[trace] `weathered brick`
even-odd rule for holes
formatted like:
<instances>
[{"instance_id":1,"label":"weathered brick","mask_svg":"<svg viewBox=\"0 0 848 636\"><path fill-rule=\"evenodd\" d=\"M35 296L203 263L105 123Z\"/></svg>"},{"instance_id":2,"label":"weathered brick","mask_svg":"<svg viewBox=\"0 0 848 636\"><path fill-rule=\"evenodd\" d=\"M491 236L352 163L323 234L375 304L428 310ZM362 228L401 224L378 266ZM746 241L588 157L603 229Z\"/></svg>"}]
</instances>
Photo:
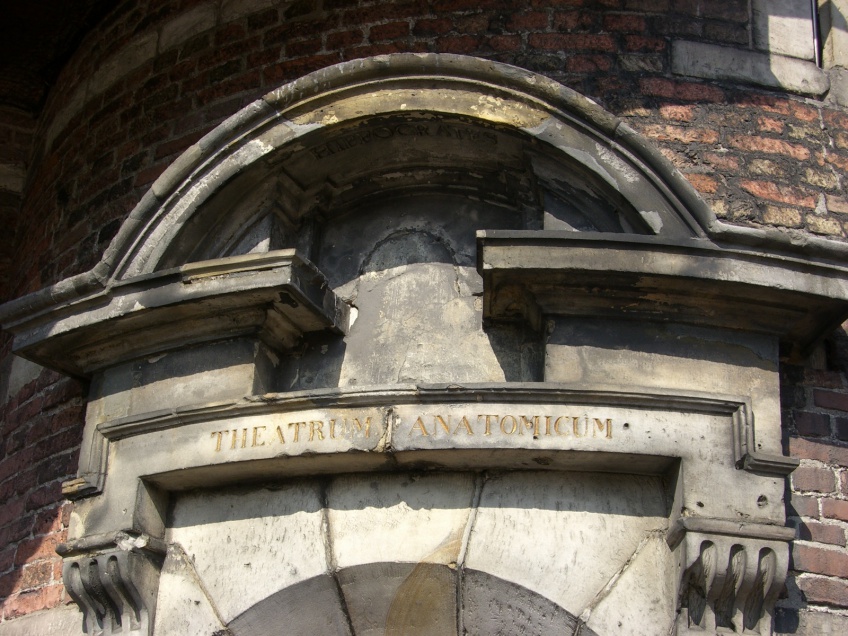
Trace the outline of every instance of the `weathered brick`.
<instances>
[{"instance_id":1,"label":"weathered brick","mask_svg":"<svg viewBox=\"0 0 848 636\"><path fill-rule=\"evenodd\" d=\"M697 107L693 105L684 105L669 104L659 107L659 113L663 118L683 122L690 122L695 119L697 111Z\"/></svg>"},{"instance_id":2,"label":"weathered brick","mask_svg":"<svg viewBox=\"0 0 848 636\"><path fill-rule=\"evenodd\" d=\"M704 174L694 173L684 175L687 179L699 192L706 193L714 193L717 191L719 184L715 178Z\"/></svg>"},{"instance_id":3,"label":"weathered brick","mask_svg":"<svg viewBox=\"0 0 848 636\"><path fill-rule=\"evenodd\" d=\"M797 144L793 144L777 139L765 137L746 135L733 135L728 138L729 145L743 150L773 154L785 155L800 161L810 159L810 151L805 147Z\"/></svg>"},{"instance_id":4,"label":"weathered brick","mask_svg":"<svg viewBox=\"0 0 848 636\"><path fill-rule=\"evenodd\" d=\"M390 23L372 26L369 32L369 39L373 42L385 40L390 40L404 37L410 34L410 27L408 22L393 22Z\"/></svg>"},{"instance_id":5,"label":"weathered brick","mask_svg":"<svg viewBox=\"0 0 848 636\"><path fill-rule=\"evenodd\" d=\"M529 43L531 47L544 50L568 51L573 50L590 50L612 52L616 49L615 42L611 36L600 34L571 34L549 33L534 33L529 36Z\"/></svg>"},{"instance_id":6,"label":"weathered brick","mask_svg":"<svg viewBox=\"0 0 848 636\"><path fill-rule=\"evenodd\" d=\"M835 491L836 485L836 479L833 471L829 469L810 466L800 466L792 473L791 477L793 488L797 491L811 491L825 493L830 493Z\"/></svg>"},{"instance_id":7,"label":"weathered brick","mask_svg":"<svg viewBox=\"0 0 848 636\"><path fill-rule=\"evenodd\" d=\"M793 493L789 504L787 514L794 514L802 517L819 518L819 500L813 497L809 497Z\"/></svg>"},{"instance_id":8,"label":"weathered brick","mask_svg":"<svg viewBox=\"0 0 848 636\"><path fill-rule=\"evenodd\" d=\"M809 573L848 578L848 554L838 550L796 543L792 549L792 569Z\"/></svg>"},{"instance_id":9,"label":"weathered brick","mask_svg":"<svg viewBox=\"0 0 848 636\"><path fill-rule=\"evenodd\" d=\"M669 125L651 124L649 125L641 126L640 130L646 136L652 139L663 141L673 141L685 143L716 143L719 138L717 130L705 128L694 128Z\"/></svg>"},{"instance_id":10,"label":"weathered brick","mask_svg":"<svg viewBox=\"0 0 848 636\"><path fill-rule=\"evenodd\" d=\"M846 232L839 220L831 218L812 215L808 215L806 219L806 223L809 230L814 233L832 236L843 236Z\"/></svg>"},{"instance_id":11,"label":"weathered brick","mask_svg":"<svg viewBox=\"0 0 848 636\"><path fill-rule=\"evenodd\" d=\"M771 225L794 228L800 227L803 223L803 216L797 209L787 208L771 205L767 205L763 215L763 219L764 223ZM806 435L810 433L800 433Z\"/></svg>"},{"instance_id":12,"label":"weathered brick","mask_svg":"<svg viewBox=\"0 0 848 636\"><path fill-rule=\"evenodd\" d=\"M798 585L808 603L821 603L843 607L848 607L848 581L836 579L819 577L804 577L798 580Z\"/></svg>"},{"instance_id":13,"label":"weathered brick","mask_svg":"<svg viewBox=\"0 0 848 636\"><path fill-rule=\"evenodd\" d=\"M795 523L798 533L798 538L802 540L811 541L845 547L846 543L846 536L845 529L839 525L821 523L813 521Z\"/></svg>"},{"instance_id":14,"label":"weathered brick","mask_svg":"<svg viewBox=\"0 0 848 636\"><path fill-rule=\"evenodd\" d=\"M793 417L796 429L800 435L810 437L825 437L829 436L831 432L830 423L830 418L827 414L808 412L795 412Z\"/></svg>"},{"instance_id":15,"label":"weathered brick","mask_svg":"<svg viewBox=\"0 0 848 636\"><path fill-rule=\"evenodd\" d=\"M748 180L741 180L740 187L744 190L756 196L767 200L774 201L791 205L796 205L808 208L815 208L817 199L814 194L806 190L792 186L777 184L771 182Z\"/></svg>"},{"instance_id":16,"label":"weathered brick","mask_svg":"<svg viewBox=\"0 0 848 636\"><path fill-rule=\"evenodd\" d=\"M836 519L841 521L848 522L848 500L841 500L829 498L823 498L821 502L822 506L822 515L827 518Z\"/></svg>"}]
</instances>

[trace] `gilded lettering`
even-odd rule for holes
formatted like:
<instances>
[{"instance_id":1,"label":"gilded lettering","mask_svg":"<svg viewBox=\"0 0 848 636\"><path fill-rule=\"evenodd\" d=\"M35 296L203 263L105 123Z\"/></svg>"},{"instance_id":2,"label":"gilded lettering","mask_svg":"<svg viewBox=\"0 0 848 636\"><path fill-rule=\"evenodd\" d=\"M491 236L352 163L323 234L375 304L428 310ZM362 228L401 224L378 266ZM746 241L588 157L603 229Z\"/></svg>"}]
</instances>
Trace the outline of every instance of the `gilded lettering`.
<instances>
[{"instance_id":1,"label":"gilded lettering","mask_svg":"<svg viewBox=\"0 0 848 636\"><path fill-rule=\"evenodd\" d=\"M261 431L265 430L266 426L254 426L253 428L252 443L251 447L262 446L266 445L264 441L259 442L259 438L261 437Z\"/></svg>"},{"instance_id":2,"label":"gilded lettering","mask_svg":"<svg viewBox=\"0 0 848 636\"><path fill-rule=\"evenodd\" d=\"M281 426L277 426L276 429L277 438L278 438L280 444L285 444L285 440L283 431Z\"/></svg>"},{"instance_id":3,"label":"gilded lettering","mask_svg":"<svg viewBox=\"0 0 848 636\"><path fill-rule=\"evenodd\" d=\"M420 415L416 421L411 428L409 434L412 435L412 432L416 429L420 430L421 436L429 436L424 423Z\"/></svg>"},{"instance_id":4,"label":"gilded lettering","mask_svg":"<svg viewBox=\"0 0 848 636\"><path fill-rule=\"evenodd\" d=\"M593 429L593 438L597 430L597 432L605 433L604 437L610 439L612 438L612 420L610 419L602 420L598 418L593 418L596 428L597 429Z\"/></svg>"},{"instance_id":5,"label":"gilded lettering","mask_svg":"<svg viewBox=\"0 0 848 636\"><path fill-rule=\"evenodd\" d=\"M491 425L493 418L497 423L498 415L484 415L480 414L482 415L478 415L478 423L480 420L480 418L485 418L485 428L484 435L488 436L491 435Z\"/></svg>"},{"instance_id":6,"label":"gilded lettering","mask_svg":"<svg viewBox=\"0 0 848 636\"><path fill-rule=\"evenodd\" d=\"M519 434L522 434L524 428L533 430L533 435L538 438L539 432L539 416L532 416L532 419L525 416L520 416L521 425L519 428Z\"/></svg>"},{"instance_id":7,"label":"gilded lettering","mask_svg":"<svg viewBox=\"0 0 848 636\"><path fill-rule=\"evenodd\" d=\"M459 431L460 427L464 427L468 435L475 435L468 420L466 416L463 416L454 431L454 436Z\"/></svg>"},{"instance_id":8,"label":"gilded lettering","mask_svg":"<svg viewBox=\"0 0 848 636\"><path fill-rule=\"evenodd\" d=\"M331 439L335 439L335 427L336 421L335 419L331 419L329 420L330 432L330 437Z\"/></svg>"},{"instance_id":9,"label":"gilded lettering","mask_svg":"<svg viewBox=\"0 0 848 636\"><path fill-rule=\"evenodd\" d=\"M551 416L545 416L545 434L550 436L551 432Z\"/></svg>"},{"instance_id":10,"label":"gilded lettering","mask_svg":"<svg viewBox=\"0 0 848 636\"><path fill-rule=\"evenodd\" d=\"M317 420L313 420L309 422L310 426L310 431L309 440L312 441L317 436L319 440L324 440L323 425L323 421Z\"/></svg>"},{"instance_id":11,"label":"gilded lettering","mask_svg":"<svg viewBox=\"0 0 848 636\"><path fill-rule=\"evenodd\" d=\"M246 428L242 429L241 442L241 448L246 448L247 444L247 434L248 430L249 429Z\"/></svg>"},{"instance_id":12,"label":"gilded lettering","mask_svg":"<svg viewBox=\"0 0 848 636\"><path fill-rule=\"evenodd\" d=\"M560 430L560 425L561 421L569 418L566 416L560 416L555 420L554 424L554 428L555 432L559 435L568 436L568 430L566 427L565 431Z\"/></svg>"},{"instance_id":13,"label":"gilded lettering","mask_svg":"<svg viewBox=\"0 0 848 636\"><path fill-rule=\"evenodd\" d=\"M238 433L238 429L233 429L232 432L231 449L235 449L237 447Z\"/></svg>"},{"instance_id":14,"label":"gilded lettering","mask_svg":"<svg viewBox=\"0 0 848 636\"><path fill-rule=\"evenodd\" d=\"M452 434L451 433L449 422L452 420L449 415L446 423L442 416L438 415L434 415L434 435L436 435L438 430L437 424L441 426L444 431L448 435Z\"/></svg>"},{"instance_id":15,"label":"gilded lettering","mask_svg":"<svg viewBox=\"0 0 848 636\"><path fill-rule=\"evenodd\" d=\"M518 428L518 421L514 416L510 415L505 415L500 421L500 427L503 433L508 435L515 433ZM507 431L505 424L508 418L512 423L511 430Z\"/></svg>"},{"instance_id":16,"label":"gilded lettering","mask_svg":"<svg viewBox=\"0 0 848 636\"><path fill-rule=\"evenodd\" d=\"M364 437L370 437L371 421L371 416L365 418L364 429ZM358 418L353 418L353 425L351 428L351 432L353 432L353 427L356 427L361 434L363 431L363 425Z\"/></svg>"},{"instance_id":17,"label":"gilded lettering","mask_svg":"<svg viewBox=\"0 0 848 636\"><path fill-rule=\"evenodd\" d=\"M575 437L583 437L588 434L588 417L584 416L583 418L577 417L572 417L573 425L573 431ZM581 418L583 421L583 433L580 432L580 424Z\"/></svg>"},{"instance_id":18,"label":"gilded lettering","mask_svg":"<svg viewBox=\"0 0 848 636\"><path fill-rule=\"evenodd\" d=\"M307 422L304 421L300 422L293 422L288 424L289 428L293 427L294 433L294 442L298 442L299 438L300 428L307 426Z\"/></svg>"},{"instance_id":19,"label":"gilded lettering","mask_svg":"<svg viewBox=\"0 0 848 636\"><path fill-rule=\"evenodd\" d=\"M217 435L216 442L215 452L220 452L221 450L222 436L228 432L228 429L223 431L216 431L211 433L211 435L214 439Z\"/></svg>"}]
</instances>

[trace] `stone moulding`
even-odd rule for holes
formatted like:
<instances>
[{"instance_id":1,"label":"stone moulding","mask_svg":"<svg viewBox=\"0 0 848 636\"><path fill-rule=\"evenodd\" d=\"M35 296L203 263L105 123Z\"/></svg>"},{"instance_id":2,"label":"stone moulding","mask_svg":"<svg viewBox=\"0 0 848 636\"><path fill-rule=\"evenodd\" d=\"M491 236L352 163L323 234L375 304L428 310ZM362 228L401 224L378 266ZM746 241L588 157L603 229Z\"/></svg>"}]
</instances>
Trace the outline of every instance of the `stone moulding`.
<instances>
[{"instance_id":1,"label":"stone moulding","mask_svg":"<svg viewBox=\"0 0 848 636\"><path fill-rule=\"evenodd\" d=\"M254 333L274 350L284 351L294 347L304 334L324 330L342 334L347 324L347 307L327 288L326 281L314 266L291 250L273 251L193 263L126 281L114 282L105 289L57 304L52 308L32 314L26 311L6 311L6 327L15 334L15 351L22 356L72 375L84 377L99 369L131 359L197 343Z\"/></svg>"},{"instance_id":2,"label":"stone moulding","mask_svg":"<svg viewBox=\"0 0 848 636\"><path fill-rule=\"evenodd\" d=\"M543 325L543 316L611 316L633 321L655 320L774 335L780 340L784 355L805 356L819 339L839 325L848 313L848 270L843 265L772 254L758 250L721 248L699 239L668 241L633 236L615 237L590 233L485 231L478 233L478 270L484 281L484 321L525 321L538 330Z\"/></svg>"},{"instance_id":3,"label":"stone moulding","mask_svg":"<svg viewBox=\"0 0 848 636\"><path fill-rule=\"evenodd\" d=\"M232 423L314 411L355 412L356 407L379 409L387 423L379 439L375 436L372 444L361 449L370 455L365 463L373 469L404 455L426 453L427 447L404 447L406 439L394 423L400 407L416 405L436 407L440 405L513 404L517 412L543 404L559 404L584 409L594 407L616 407L717 415L727 418L733 448L728 448L736 468L759 474L788 475L799 463L793 458L758 452L750 402L744 397L677 391L660 391L637 387L611 387L523 383L496 384L391 386L269 394L229 402L172 409L113 419L98 425L88 465L80 465L80 474L87 476L64 483L64 494L74 499L102 491L110 444L132 437L199 424ZM635 464L622 464L606 453L582 454L572 448L573 455L556 461L556 465L605 470L633 469ZM639 462L649 472L664 472L671 458L644 456ZM328 459L339 449L331 449L328 456L317 446L308 449L309 470L322 471L317 462L322 455ZM218 480L213 466L206 468L196 465L206 479ZM153 477L167 489L172 486L170 477ZM180 482L191 479L184 465L178 473ZM450 449L443 449L440 461L449 464ZM458 463L469 461L460 449L455 449ZM504 444L503 452L516 448L513 444ZM497 450L498 444L486 444L485 448ZM284 453L292 459L300 453ZM527 452L534 453L532 445L526 447ZM623 447L613 452L627 452Z\"/></svg>"}]
</instances>

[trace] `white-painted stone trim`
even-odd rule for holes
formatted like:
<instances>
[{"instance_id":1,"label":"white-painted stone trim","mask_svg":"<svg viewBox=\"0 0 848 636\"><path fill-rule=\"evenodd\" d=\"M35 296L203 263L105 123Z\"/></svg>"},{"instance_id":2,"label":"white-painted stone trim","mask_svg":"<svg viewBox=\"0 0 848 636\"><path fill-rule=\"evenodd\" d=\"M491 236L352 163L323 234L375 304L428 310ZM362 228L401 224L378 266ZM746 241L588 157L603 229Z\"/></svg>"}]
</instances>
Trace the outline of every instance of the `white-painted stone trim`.
<instances>
[{"instance_id":1,"label":"white-painted stone trim","mask_svg":"<svg viewBox=\"0 0 848 636\"><path fill-rule=\"evenodd\" d=\"M793 92L818 97L824 95L831 88L828 76L812 62L779 55L771 55L759 52L698 42L679 40L672 42L672 70L674 74L706 79L725 80L744 82L767 87L784 89Z\"/></svg>"}]
</instances>

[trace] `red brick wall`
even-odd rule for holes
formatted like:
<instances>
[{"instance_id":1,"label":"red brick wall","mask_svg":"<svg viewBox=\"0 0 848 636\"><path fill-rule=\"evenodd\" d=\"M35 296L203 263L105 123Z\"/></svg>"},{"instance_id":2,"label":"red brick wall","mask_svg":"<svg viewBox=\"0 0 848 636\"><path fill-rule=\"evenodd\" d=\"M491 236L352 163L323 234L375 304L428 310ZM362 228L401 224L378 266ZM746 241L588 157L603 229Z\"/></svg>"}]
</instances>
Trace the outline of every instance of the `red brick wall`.
<instances>
[{"instance_id":1,"label":"red brick wall","mask_svg":"<svg viewBox=\"0 0 848 636\"><path fill-rule=\"evenodd\" d=\"M270 8L262 1L143 0L121 4L88 36L62 72L42 114L32 150L32 164L11 259L14 268L7 297L19 296L91 267L147 187L181 151L229 115L271 89L311 71L346 59L403 51L453 52L495 59L543 73L588 96L631 123L658 146L727 221L747 225L773 225L845 239L848 203L842 191L848 164L848 112L821 102L749 86L681 79L670 74L670 42L674 37L744 47L751 41L748 0L320 0L279 3ZM64 525L59 483L73 472L82 418L81 387L47 371L2 406L5 456L0 462L0 502L8 497L0 528L0 583L4 619L61 602L59 560L50 551ZM841 357L834 348L829 372L787 367L785 375L787 449L804 461L793 482L789 516L800 531L783 619L791 622L795 607L848 608L845 537L848 501L848 389ZM155 33L159 51L84 101L68 120L69 106L80 87L107 67L111 55ZM161 45L174 19L189 12L208 17L209 5L216 11L208 27L170 49Z\"/></svg>"}]
</instances>

